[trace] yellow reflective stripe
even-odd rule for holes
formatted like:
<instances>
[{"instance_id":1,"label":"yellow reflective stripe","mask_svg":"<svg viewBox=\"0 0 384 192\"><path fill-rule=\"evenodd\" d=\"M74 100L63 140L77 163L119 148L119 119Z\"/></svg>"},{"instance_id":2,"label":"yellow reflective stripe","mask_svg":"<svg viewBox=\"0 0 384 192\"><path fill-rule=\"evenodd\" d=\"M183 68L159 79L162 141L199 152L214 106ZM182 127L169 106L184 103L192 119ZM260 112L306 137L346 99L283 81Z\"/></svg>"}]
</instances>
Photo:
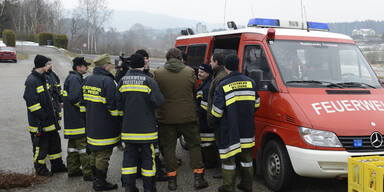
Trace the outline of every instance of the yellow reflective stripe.
<instances>
[{"instance_id":1,"label":"yellow reflective stripe","mask_svg":"<svg viewBox=\"0 0 384 192\"><path fill-rule=\"evenodd\" d=\"M97 102L104 103L105 105L106 101L106 98L99 96L98 96L87 94L82 95L84 96L84 100L90 101L93 102Z\"/></svg>"},{"instance_id":2,"label":"yellow reflective stripe","mask_svg":"<svg viewBox=\"0 0 384 192\"><path fill-rule=\"evenodd\" d=\"M226 106L228 106L234 103L234 102L241 101L255 101L255 96L235 96L230 99L226 101Z\"/></svg>"},{"instance_id":3,"label":"yellow reflective stripe","mask_svg":"<svg viewBox=\"0 0 384 192\"><path fill-rule=\"evenodd\" d=\"M137 167L130 167L126 168L122 168L121 171L122 169L122 173L123 175L132 174L136 174L137 172Z\"/></svg>"},{"instance_id":4,"label":"yellow reflective stripe","mask_svg":"<svg viewBox=\"0 0 384 192\"><path fill-rule=\"evenodd\" d=\"M36 111L42 108L40 104L41 103L38 103L29 107L27 108L32 112Z\"/></svg>"},{"instance_id":5,"label":"yellow reflective stripe","mask_svg":"<svg viewBox=\"0 0 384 192\"><path fill-rule=\"evenodd\" d=\"M63 90L61 90L61 95L64 96L68 96L68 95L67 91Z\"/></svg>"},{"instance_id":6,"label":"yellow reflective stripe","mask_svg":"<svg viewBox=\"0 0 384 192\"><path fill-rule=\"evenodd\" d=\"M85 128L81 128L77 129L64 129L64 135L76 135L85 134Z\"/></svg>"},{"instance_id":7,"label":"yellow reflective stripe","mask_svg":"<svg viewBox=\"0 0 384 192\"><path fill-rule=\"evenodd\" d=\"M255 142L250 142L252 143L241 143L241 148L251 148L255 146Z\"/></svg>"},{"instance_id":8,"label":"yellow reflective stripe","mask_svg":"<svg viewBox=\"0 0 384 192\"><path fill-rule=\"evenodd\" d=\"M201 137L201 141L206 142L215 141L215 138L209 137Z\"/></svg>"},{"instance_id":9,"label":"yellow reflective stripe","mask_svg":"<svg viewBox=\"0 0 384 192\"><path fill-rule=\"evenodd\" d=\"M75 106L80 108L80 102L78 102L74 104Z\"/></svg>"},{"instance_id":10,"label":"yellow reflective stripe","mask_svg":"<svg viewBox=\"0 0 384 192\"><path fill-rule=\"evenodd\" d=\"M196 99L203 98L203 95L199 94L197 96L196 94Z\"/></svg>"},{"instance_id":11,"label":"yellow reflective stripe","mask_svg":"<svg viewBox=\"0 0 384 192\"><path fill-rule=\"evenodd\" d=\"M119 112L119 116L123 116L124 115L124 111L117 111Z\"/></svg>"},{"instance_id":12,"label":"yellow reflective stripe","mask_svg":"<svg viewBox=\"0 0 384 192\"><path fill-rule=\"evenodd\" d=\"M256 99L255 108L259 108L260 104L260 98L258 98Z\"/></svg>"},{"instance_id":13,"label":"yellow reflective stripe","mask_svg":"<svg viewBox=\"0 0 384 192\"><path fill-rule=\"evenodd\" d=\"M113 116L120 116L120 112L117 110L109 110L109 111L112 117Z\"/></svg>"},{"instance_id":14,"label":"yellow reflective stripe","mask_svg":"<svg viewBox=\"0 0 384 192\"><path fill-rule=\"evenodd\" d=\"M60 87L60 84L57 84L54 86L59 87Z\"/></svg>"},{"instance_id":15,"label":"yellow reflective stripe","mask_svg":"<svg viewBox=\"0 0 384 192\"><path fill-rule=\"evenodd\" d=\"M148 170L142 169L142 173L143 175L148 177L155 176L156 174L156 168L155 157L155 153L154 144L152 144L154 143L150 144L150 148L152 153L152 164L153 162L152 170Z\"/></svg>"},{"instance_id":16,"label":"yellow reflective stripe","mask_svg":"<svg viewBox=\"0 0 384 192\"><path fill-rule=\"evenodd\" d=\"M46 162L45 158L41 160L38 160L38 163L41 164L46 164Z\"/></svg>"},{"instance_id":17,"label":"yellow reflective stripe","mask_svg":"<svg viewBox=\"0 0 384 192\"><path fill-rule=\"evenodd\" d=\"M203 109L207 111L208 109L208 103L207 102L202 100L200 103L200 105Z\"/></svg>"},{"instance_id":18,"label":"yellow reflective stripe","mask_svg":"<svg viewBox=\"0 0 384 192\"><path fill-rule=\"evenodd\" d=\"M51 85L47 83L46 85L47 89L50 89Z\"/></svg>"},{"instance_id":19,"label":"yellow reflective stripe","mask_svg":"<svg viewBox=\"0 0 384 192\"><path fill-rule=\"evenodd\" d=\"M39 153L40 147L36 147L33 161L36 162L37 158Z\"/></svg>"},{"instance_id":20,"label":"yellow reflective stripe","mask_svg":"<svg viewBox=\"0 0 384 192\"><path fill-rule=\"evenodd\" d=\"M37 127L29 126L29 131L33 133L36 133L38 128Z\"/></svg>"},{"instance_id":21,"label":"yellow reflective stripe","mask_svg":"<svg viewBox=\"0 0 384 192\"><path fill-rule=\"evenodd\" d=\"M43 128L43 131L47 132L52 131L56 129L54 124L51 125Z\"/></svg>"},{"instance_id":22,"label":"yellow reflective stripe","mask_svg":"<svg viewBox=\"0 0 384 192\"><path fill-rule=\"evenodd\" d=\"M223 86L223 89L225 93L233 90L240 89L253 88L252 83L251 81L238 81L231 83Z\"/></svg>"},{"instance_id":23,"label":"yellow reflective stripe","mask_svg":"<svg viewBox=\"0 0 384 192\"><path fill-rule=\"evenodd\" d=\"M36 89L37 93L40 93L44 91L44 87L41 85L42 86L38 86Z\"/></svg>"},{"instance_id":24,"label":"yellow reflective stripe","mask_svg":"<svg viewBox=\"0 0 384 192\"><path fill-rule=\"evenodd\" d=\"M207 111L208 107L204 105L201 104L200 106L205 110Z\"/></svg>"},{"instance_id":25,"label":"yellow reflective stripe","mask_svg":"<svg viewBox=\"0 0 384 192\"><path fill-rule=\"evenodd\" d=\"M62 157L61 151L60 153L49 155L48 156L49 159L52 160L57 159Z\"/></svg>"},{"instance_id":26,"label":"yellow reflective stripe","mask_svg":"<svg viewBox=\"0 0 384 192\"><path fill-rule=\"evenodd\" d=\"M122 85L119 89L120 92L134 91L139 92L144 92L149 94L151 91L151 89L146 85L138 85L132 84L128 84L126 85Z\"/></svg>"},{"instance_id":27,"label":"yellow reflective stripe","mask_svg":"<svg viewBox=\"0 0 384 192\"><path fill-rule=\"evenodd\" d=\"M154 132L154 133L136 134L130 133L123 133L121 134L122 138L122 140L154 140L158 139L158 132Z\"/></svg>"},{"instance_id":28,"label":"yellow reflective stripe","mask_svg":"<svg viewBox=\"0 0 384 192\"><path fill-rule=\"evenodd\" d=\"M147 170L142 168L141 171L142 171L142 175L147 177L151 177L156 175L156 170Z\"/></svg>"},{"instance_id":29,"label":"yellow reflective stripe","mask_svg":"<svg viewBox=\"0 0 384 192\"><path fill-rule=\"evenodd\" d=\"M80 106L80 112L86 112L86 107L84 106Z\"/></svg>"},{"instance_id":30,"label":"yellow reflective stripe","mask_svg":"<svg viewBox=\"0 0 384 192\"><path fill-rule=\"evenodd\" d=\"M119 142L120 140L120 136L118 137L106 139L95 139L88 137L87 138L87 142L92 145L99 146L105 146L114 144Z\"/></svg>"},{"instance_id":31,"label":"yellow reflective stripe","mask_svg":"<svg viewBox=\"0 0 384 192\"><path fill-rule=\"evenodd\" d=\"M224 115L222 114L217 113L213 108L212 108L211 112L212 114L213 115L218 118L220 118Z\"/></svg>"},{"instance_id":32,"label":"yellow reflective stripe","mask_svg":"<svg viewBox=\"0 0 384 192\"><path fill-rule=\"evenodd\" d=\"M234 150L227 153L221 154L220 155L221 160L222 159L226 159L235 155L241 152L242 151L241 148L238 148Z\"/></svg>"}]
</instances>

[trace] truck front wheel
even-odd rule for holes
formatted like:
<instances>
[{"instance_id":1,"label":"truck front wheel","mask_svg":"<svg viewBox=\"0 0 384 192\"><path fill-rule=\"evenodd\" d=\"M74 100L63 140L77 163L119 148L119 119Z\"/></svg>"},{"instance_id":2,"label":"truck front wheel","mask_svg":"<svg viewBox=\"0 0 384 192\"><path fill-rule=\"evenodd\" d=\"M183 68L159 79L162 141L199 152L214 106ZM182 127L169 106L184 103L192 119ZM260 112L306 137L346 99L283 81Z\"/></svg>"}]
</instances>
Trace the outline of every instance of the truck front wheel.
<instances>
[{"instance_id":1,"label":"truck front wheel","mask_svg":"<svg viewBox=\"0 0 384 192\"><path fill-rule=\"evenodd\" d=\"M293 171L291 163L286 149L281 142L274 140L270 140L266 145L263 151L263 173L267 186L274 191L283 191L291 187L291 182L295 175Z\"/></svg>"}]
</instances>

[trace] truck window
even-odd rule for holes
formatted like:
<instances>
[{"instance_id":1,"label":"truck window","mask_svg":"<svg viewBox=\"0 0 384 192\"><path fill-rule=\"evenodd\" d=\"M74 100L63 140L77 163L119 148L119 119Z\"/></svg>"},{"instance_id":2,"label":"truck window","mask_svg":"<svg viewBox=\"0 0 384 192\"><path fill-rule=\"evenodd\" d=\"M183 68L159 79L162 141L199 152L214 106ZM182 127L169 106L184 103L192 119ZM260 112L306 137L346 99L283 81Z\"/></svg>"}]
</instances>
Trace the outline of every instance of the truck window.
<instances>
[{"instance_id":1,"label":"truck window","mask_svg":"<svg viewBox=\"0 0 384 192\"><path fill-rule=\"evenodd\" d=\"M175 47L177 48L183 52L185 53L186 47L187 46L177 46L179 47Z\"/></svg>"},{"instance_id":2,"label":"truck window","mask_svg":"<svg viewBox=\"0 0 384 192\"><path fill-rule=\"evenodd\" d=\"M264 51L262 47L259 45L250 45L245 47L245 49L243 59L243 72L247 75L252 71L260 71L262 75L261 80L264 81L273 80L273 76Z\"/></svg>"},{"instance_id":3,"label":"truck window","mask_svg":"<svg viewBox=\"0 0 384 192\"><path fill-rule=\"evenodd\" d=\"M204 60L206 52L207 45L203 45L199 44L201 45L190 45L188 49L187 56L187 65L191 66L192 68L197 69L200 65L204 63Z\"/></svg>"}]
</instances>

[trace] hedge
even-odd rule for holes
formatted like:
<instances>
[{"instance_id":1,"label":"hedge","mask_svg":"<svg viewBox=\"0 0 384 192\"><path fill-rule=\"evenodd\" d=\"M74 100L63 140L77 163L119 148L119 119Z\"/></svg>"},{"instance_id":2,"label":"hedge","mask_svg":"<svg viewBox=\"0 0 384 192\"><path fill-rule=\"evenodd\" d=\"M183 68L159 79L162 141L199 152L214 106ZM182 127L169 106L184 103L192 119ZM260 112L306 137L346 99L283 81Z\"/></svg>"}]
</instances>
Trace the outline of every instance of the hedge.
<instances>
[{"instance_id":1,"label":"hedge","mask_svg":"<svg viewBox=\"0 0 384 192\"><path fill-rule=\"evenodd\" d=\"M29 41L37 43L39 42L39 35L37 34L29 34L28 36L27 34L26 40Z\"/></svg>"},{"instance_id":2,"label":"hedge","mask_svg":"<svg viewBox=\"0 0 384 192\"><path fill-rule=\"evenodd\" d=\"M54 34L53 37L53 45L57 47L67 49L68 43L68 39L66 35L64 34Z\"/></svg>"},{"instance_id":3,"label":"hedge","mask_svg":"<svg viewBox=\"0 0 384 192\"><path fill-rule=\"evenodd\" d=\"M4 29L2 35L3 41L6 45L11 47L15 47L16 43L16 36L14 31L9 29Z\"/></svg>"},{"instance_id":4,"label":"hedge","mask_svg":"<svg viewBox=\"0 0 384 192\"><path fill-rule=\"evenodd\" d=\"M39 45L48 45L48 40L52 41L51 42L51 46L53 42L53 35L52 33L42 32L38 34L38 41Z\"/></svg>"}]
</instances>

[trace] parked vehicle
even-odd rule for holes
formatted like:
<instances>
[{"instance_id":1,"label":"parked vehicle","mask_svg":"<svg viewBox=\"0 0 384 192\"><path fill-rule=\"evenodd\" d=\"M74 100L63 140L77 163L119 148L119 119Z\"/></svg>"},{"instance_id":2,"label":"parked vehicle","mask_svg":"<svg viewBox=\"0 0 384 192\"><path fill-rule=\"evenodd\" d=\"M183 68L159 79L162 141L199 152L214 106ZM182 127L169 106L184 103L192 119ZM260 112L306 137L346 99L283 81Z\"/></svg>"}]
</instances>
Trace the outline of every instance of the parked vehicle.
<instances>
[{"instance_id":1,"label":"parked vehicle","mask_svg":"<svg viewBox=\"0 0 384 192\"><path fill-rule=\"evenodd\" d=\"M0 47L0 60L9 61L15 62L16 64L17 60L16 52L15 48L9 47Z\"/></svg>"},{"instance_id":2,"label":"parked vehicle","mask_svg":"<svg viewBox=\"0 0 384 192\"><path fill-rule=\"evenodd\" d=\"M311 22L301 23L293 21L286 21L271 19L260 19L256 18L249 21L247 28L216 32L192 35L186 34L177 38L175 46L187 53L187 64L195 68L203 63L207 63L213 53L236 53L240 60L239 70L254 79L258 86L258 92L261 98L261 104L259 109L255 114L256 143L254 154L256 169L259 174L263 174L267 186L274 191L279 191L289 187L295 174L307 177L328 178L347 177L347 158L353 156L378 155L384 155L383 135L384 129L384 90L376 75L355 43L351 38L345 35L329 32L328 24Z\"/></svg>"}]
</instances>

